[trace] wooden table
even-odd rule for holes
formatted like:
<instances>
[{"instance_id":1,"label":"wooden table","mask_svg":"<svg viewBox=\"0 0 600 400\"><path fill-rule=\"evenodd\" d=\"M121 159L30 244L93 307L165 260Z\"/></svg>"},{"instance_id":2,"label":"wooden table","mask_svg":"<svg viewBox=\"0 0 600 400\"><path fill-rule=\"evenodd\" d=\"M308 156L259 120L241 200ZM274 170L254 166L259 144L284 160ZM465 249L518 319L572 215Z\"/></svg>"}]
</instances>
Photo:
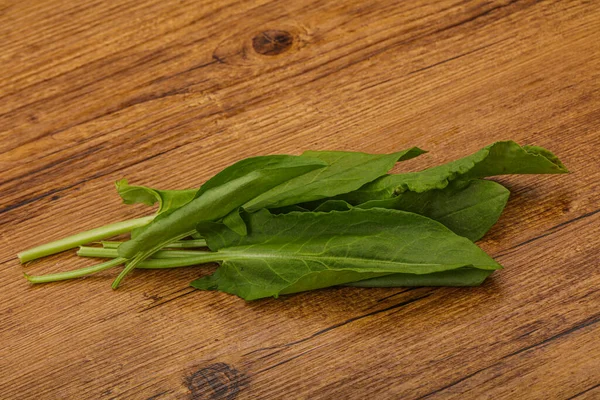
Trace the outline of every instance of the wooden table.
<instances>
[{"instance_id":1,"label":"wooden table","mask_svg":"<svg viewBox=\"0 0 600 400\"><path fill-rule=\"evenodd\" d=\"M65 1L6 0L0 7L1 240L0 343L0 398L5 399L244 399L267 398L386 399L600 399L600 152L600 9L598 1L296 1ZM499 177L513 192L502 219L479 244L506 267L478 288L357 289L335 288L249 303L228 294L194 291L187 283L215 267L133 273L118 292L109 288L116 269L86 279L32 287L22 277L23 270L39 274L94 264L77 258L71 251L20 267L15 254L28 247L103 224L147 214L148 207L122 205L112 186L118 178L162 188L195 187L232 162L251 155L282 153L298 154L305 149L340 149L384 153L417 145L431 152L402 166L411 171L460 157L502 138L551 148L572 171L572 175Z\"/></svg>"}]
</instances>

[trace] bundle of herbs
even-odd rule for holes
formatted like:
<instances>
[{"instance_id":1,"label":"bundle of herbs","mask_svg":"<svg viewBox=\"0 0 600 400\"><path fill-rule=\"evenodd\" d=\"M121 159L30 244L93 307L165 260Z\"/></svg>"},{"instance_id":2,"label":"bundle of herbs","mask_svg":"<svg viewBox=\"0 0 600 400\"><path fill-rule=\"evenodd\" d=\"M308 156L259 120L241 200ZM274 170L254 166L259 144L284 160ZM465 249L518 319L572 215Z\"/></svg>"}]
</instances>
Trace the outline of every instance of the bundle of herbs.
<instances>
[{"instance_id":1,"label":"bundle of herbs","mask_svg":"<svg viewBox=\"0 0 600 400\"><path fill-rule=\"evenodd\" d=\"M477 286L501 266L474 244L496 223L508 200L509 192L502 184L482 178L507 174L545 174L566 173L567 169L551 151L535 146L521 146L511 141L493 143L470 156L418 172L387 174L396 163L425 153L417 147L390 154L373 154L339 151L306 151L301 156L273 155L244 159L221 171L198 189L180 190L159 190L141 186L130 186L125 179L115 184L125 204L141 203L160 206L154 215L104 226L24 251L18 255L22 263L79 246L78 256L108 258L105 263L77 270L40 276L25 275L31 283L50 282L81 277L121 265L125 266L111 286L116 289L127 274L136 268L176 268L216 262L221 264L214 274L193 281L191 285L198 289L223 291L250 300L339 285L367 287L428 286ZM129 232L132 239L123 242L103 241L101 247L81 246Z\"/></svg>"}]
</instances>

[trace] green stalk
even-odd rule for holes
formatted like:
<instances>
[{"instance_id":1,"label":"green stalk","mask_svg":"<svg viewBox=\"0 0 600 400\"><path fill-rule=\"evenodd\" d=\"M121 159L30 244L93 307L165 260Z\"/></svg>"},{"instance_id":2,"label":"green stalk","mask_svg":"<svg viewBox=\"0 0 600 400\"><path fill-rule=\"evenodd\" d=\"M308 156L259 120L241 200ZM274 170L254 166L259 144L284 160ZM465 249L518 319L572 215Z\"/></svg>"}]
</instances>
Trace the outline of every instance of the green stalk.
<instances>
[{"instance_id":1,"label":"green stalk","mask_svg":"<svg viewBox=\"0 0 600 400\"><path fill-rule=\"evenodd\" d=\"M125 264L125 267L113 282L111 286L113 290L116 290L120 284L123 278L139 265L142 262L151 256L162 248L173 242L181 240L186 237L191 235L196 231L188 231L188 232L181 234L178 236L164 240L153 247L145 251L146 252L139 253Z\"/></svg>"},{"instance_id":2,"label":"green stalk","mask_svg":"<svg viewBox=\"0 0 600 400\"><path fill-rule=\"evenodd\" d=\"M162 259L152 259L144 261L137 265L137 268L148 269L163 269L184 267L213 262L222 261L222 255L217 252L194 252L196 255L189 257L177 257ZM38 276L24 275L30 283L45 283L71 279L82 277L114 267L127 261L125 258L115 258L115 259L93 266L65 272Z\"/></svg>"},{"instance_id":3,"label":"green stalk","mask_svg":"<svg viewBox=\"0 0 600 400\"><path fill-rule=\"evenodd\" d=\"M21 263L57 253L88 243L131 231L135 228L141 227L152 221L156 217L153 215L151 216L118 222L83 232L52 242L26 250L17 255Z\"/></svg>"},{"instance_id":4,"label":"green stalk","mask_svg":"<svg viewBox=\"0 0 600 400\"><path fill-rule=\"evenodd\" d=\"M165 247L172 248L190 248L207 247L207 243L203 238L198 240L185 240L174 242ZM117 241L101 241L103 248L110 249L114 249L118 247L123 242Z\"/></svg>"},{"instance_id":5,"label":"green stalk","mask_svg":"<svg viewBox=\"0 0 600 400\"><path fill-rule=\"evenodd\" d=\"M136 266L137 268L148 269L160 269L184 267L192 266L200 264L222 261L223 260L223 256L217 252L204 252L204 254L198 254L192 257L183 257L160 259L147 259Z\"/></svg>"},{"instance_id":6,"label":"green stalk","mask_svg":"<svg viewBox=\"0 0 600 400\"><path fill-rule=\"evenodd\" d=\"M84 257L108 258L117 258L119 257L117 249L113 248L106 248L92 247L80 246L80 247L76 254L79 256Z\"/></svg>"},{"instance_id":7,"label":"green stalk","mask_svg":"<svg viewBox=\"0 0 600 400\"><path fill-rule=\"evenodd\" d=\"M81 246L77 253L78 256L87 257L111 258L115 258L119 257L117 249L111 248L89 247L85 246ZM154 258L173 258L188 257L200 254L204 254L208 253L204 251L182 250L161 250L151 256Z\"/></svg>"},{"instance_id":8,"label":"green stalk","mask_svg":"<svg viewBox=\"0 0 600 400\"><path fill-rule=\"evenodd\" d=\"M207 243L205 239L196 239L192 240L184 240L175 242L168 245L165 247L172 248L188 248L207 247Z\"/></svg>"},{"instance_id":9,"label":"green stalk","mask_svg":"<svg viewBox=\"0 0 600 400\"><path fill-rule=\"evenodd\" d=\"M27 280L32 283L46 283L77 278L85 276L111 268L126 262L126 259L122 258L115 258L115 259L93 266L65 272L37 276L33 276L26 274L24 274Z\"/></svg>"},{"instance_id":10,"label":"green stalk","mask_svg":"<svg viewBox=\"0 0 600 400\"><path fill-rule=\"evenodd\" d=\"M102 241L101 243L103 248L106 249L117 249L120 244L124 242L118 241Z\"/></svg>"}]
</instances>

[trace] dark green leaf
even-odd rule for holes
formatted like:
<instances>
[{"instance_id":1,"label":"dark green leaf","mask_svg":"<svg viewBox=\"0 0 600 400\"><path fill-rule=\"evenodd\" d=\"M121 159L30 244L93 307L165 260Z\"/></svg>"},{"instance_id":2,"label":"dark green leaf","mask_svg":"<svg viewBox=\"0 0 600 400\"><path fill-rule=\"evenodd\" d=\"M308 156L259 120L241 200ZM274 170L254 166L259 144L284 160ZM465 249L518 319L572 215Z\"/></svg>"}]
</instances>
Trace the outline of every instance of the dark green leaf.
<instances>
[{"instance_id":1,"label":"dark green leaf","mask_svg":"<svg viewBox=\"0 0 600 400\"><path fill-rule=\"evenodd\" d=\"M328 213L298 212L288 214L272 215L266 209L247 216L248 236L240 236L220 223L199 223L198 230L207 241L208 245L222 261L220 268L212 276L193 281L192 286L201 289L216 289L237 295L248 300L332 286L396 273L415 274L428 274L468 267L485 270L494 270L502 267L470 241L455 234L439 223L420 215L399 211L376 208L365 210L355 208L348 211L333 211Z\"/></svg>"},{"instance_id":2,"label":"dark green leaf","mask_svg":"<svg viewBox=\"0 0 600 400\"><path fill-rule=\"evenodd\" d=\"M334 196L354 190L371 181L387 173L394 165L398 161L410 159L424 153L422 149L412 148L411 149L389 154L370 154L358 152L332 151L308 151L303 153L301 157L306 157L319 159L326 163L327 167L302 175L281 184L261 194L244 205L244 209L249 212L253 212L263 208L278 208Z\"/></svg>"},{"instance_id":3,"label":"dark green leaf","mask_svg":"<svg viewBox=\"0 0 600 400\"><path fill-rule=\"evenodd\" d=\"M301 212L312 211L306 208L305 208L298 205L291 205L289 206L282 207L280 208L270 209L270 212L274 214L283 214L293 212Z\"/></svg>"},{"instance_id":4,"label":"dark green leaf","mask_svg":"<svg viewBox=\"0 0 600 400\"><path fill-rule=\"evenodd\" d=\"M341 211L345 211L350 210L353 206L346 202L342 200L335 200L331 199L333 200L328 200L318 205L313 211L318 212ZM390 207L380 207L383 208L392 208ZM374 208L372 207L366 207L369 208Z\"/></svg>"},{"instance_id":5,"label":"dark green leaf","mask_svg":"<svg viewBox=\"0 0 600 400\"><path fill-rule=\"evenodd\" d=\"M453 270L421 275L411 274L395 274L349 283L345 286L366 287L401 287L424 286L478 286L494 271L471 268L460 268Z\"/></svg>"},{"instance_id":6,"label":"dark green leaf","mask_svg":"<svg viewBox=\"0 0 600 400\"><path fill-rule=\"evenodd\" d=\"M210 188L203 191L201 196L196 198L183 206L160 215L149 225L143 233L136 238L122 244L119 248L119 255L128 259L134 257L137 253L152 249L157 245L194 230L198 222L215 220L223 217L244 203L266 190L294 177L322 167L324 163L319 160L296 156L277 156L254 157L251 164L246 159L226 169L228 174L220 173L202 186ZM250 165L260 168L255 170L245 169ZM236 167L239 163L245 173L240 172ZM223 183L219 185L213 184L215 180Z\"/></svg>"},{"instance_id":7,"label":"dark green leaf","mask_svg":"<svg viewBox=\"0 0 600 400\"><path fill-rule=\"evenodd\" d=\"M198 222L216 220L224 217L229 213L259 194L296 176L304 174L312 170L323 167L324 163L320 160L307 157L293 156L267 156L260 160L254 160L258 169L254 170L248 170L246 160L239 163L245 165L245 173L230 173L225 180L222 175L218 178L222 184L212 186L211 181L206 183L211 187L206 190L198 197L181 207L161 214L150 223L143 232L136 237L120 245L118 249L120 256L131 260L113 284L116 288L120 281L135 265L172 241L178 240L193 233L195 227ZM235 166L228 168L229 172L236 171Z\"/></svg>"},{"instance_id":8,"label":"dark green leaf","mask_svg":"<svg viewBox=\"0 0 600 400\"><path fill-rule=\"evenodd\" d=\"M247 228L245 222L241 216L239 207L238 209L235 209L222 219L222 223L226 225L230 229L240 235L247 235Z\"/></svg>"},{"instance_id":9,"label":"dark green leaf","mask_svg":"<svg viewBox=\"0 0 600 400\"><path fill-rule=\"evenodd\" d=\"M423 215L442 223L456 234L466 237L473 241L479 240L497 221L501 214L511 193L500 184L492 181L475 179L476 180L455 182L443 189L432 190L420 193L412 192L404 192L393 198L382 200L374 200L356 206L364 209L376 207L388 208L412 212Z\"/></svg>"},{"instance_id":10,"label":"dark green leaf","mask_svg":"<svg viewBox=\"0 0 600 400\"><path fill-rule=\"evenodd\" d=\"M355 191L338 197L352 204L360 204L372 200L378 200L390 198L407 191L420 193L436 189L443 189L453 180L467 180L505 174L544 174L565 173L569 172L554 154L542 148L533 146L520 146L511 140L492 144L473 154L464 158L418 172L386 175L366 185Z\"/></svg>"},{"instance_id":11,"label":"dark green leaf","mask_svg":"<svg viewBox=\"0 0 600 400\"><path fill-rule=\"evenodd\" d=\"M476 179L469 181L455 181L445 188L428 191L422 193L410 192L405 192L389 199L369 201L354 207L366 209L373 208L383 208L401 210L416 213L430 218L442 223L456 234L466 237L473 241L479 240L497 221L501 214L508 199L510 192L497 182ZM327 200L320 203L305 203L300 210L309 211L308 207L317 205L310 211L325 212L334 210L341 211L349 210L353 206L342 200Z\"/></svg>"},{"instance_id":12,"label":"dark green leaf","mask_svg":"<svg viewBox=\"0 0 600 400\"><path fill-rule=\"evenodd\" d=\"M252 157L241 160L222 170L201 186L195 197L199 197L207 191L220 186L237 179L245 177L249 172L275 168L281 163L286 163L299 156L279 155L271 155L267 156L262 156ZM315 158L310 158L306 160L306 165L316 166L317 169L328 166L326 163ZM302 163L296 159L295 163Z\"/></svg>"}]
</instances>

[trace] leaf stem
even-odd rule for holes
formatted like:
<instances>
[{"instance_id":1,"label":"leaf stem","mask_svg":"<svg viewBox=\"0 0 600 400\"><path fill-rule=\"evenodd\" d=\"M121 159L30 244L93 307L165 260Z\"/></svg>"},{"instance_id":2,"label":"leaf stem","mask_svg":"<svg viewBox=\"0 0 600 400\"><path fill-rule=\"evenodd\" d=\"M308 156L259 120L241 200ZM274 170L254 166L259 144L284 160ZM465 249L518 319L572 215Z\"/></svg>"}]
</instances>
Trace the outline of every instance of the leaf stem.
<instances>
[{"instance_id":1,"label":"leaf stem","mask_svg":"<svg viewBox=\"0 0 600 400\"><path fill-rule=\"evenodd\" d=\"M131 230L145 225L152 221L155 215L123 221L107 225L80 233L55 241L38 246L24 251L17 255L21 263L57 253L88 243L131 231Z\"/></svg>"},{"instance_id":2,"label":"leaf stem","mask_svg":"<svg viewBox=\"0 0 600 400\"><path fill-rule=\"evenodd\" d=\"M107 249L117 249L120 244L124 242L118 241L101 241L102 248Z\"/></svg>"},{"instance_id":3,"label":"leaf stem","mask_svg":"<svg viewBox=\"0 0 600 400\"><path fill-rule=\"evenodd\" d=\"M136 266L137 268L146 269L161 269L185 267L208 263L222 261L223 259L222 255L217 252L203 252L206 254L200 254L190 257L183 257L159 259L147 259Z\"/></svg>"},{"instance_id":4,"label":"leaf stem","mask_svg":"<svg viewBox=\"0 0 600 400\"><path fill-rule=\"evenodd\" d=\"M196 239L192 240L185 240L174 242L164 247L173 248L190 248L203 247L207 247L207 243L205 239Z\"/></svg>"},{"instance_id":5,"label":"leaf stem","mask_svg":"<svg viewBox=\"0 0 600 400\"><path fill-rule=\"evenodd\" d=\"M202 239L185 240L174 242L165 247L172 248L192 248L207 247L206 240ZM123 242L119 241L101 241L103 248L112 249L117 248Z\"/></svg>"},{"instance_id":6,"label":"leaf stem","mask_svg":"<svg viewBox=\"0 0 600 400\"><path fill-rule=\"evenodd\" d=\"M77 253L78 256L85 257L111 258L115 258L119 257L117 248L105 248L95 247L81 246ZM179 258L205 254L208 253L204 251L184 250L163 250L155 253L151 257L160 259L167 258Z\"/></svg>"},{"instance_id":7,"label":"leaf stem","mask_svg":"<svg viewBox=\"0 0 600 400\"><path fill-rule=\"evenodd\" d=\"M131 259L126 263L125 267L113 282L111 286L114 290L116 290L125 276L131 272L138 265L145 260L161 249L169 244L182 239L193 234L196 230L193 230L179 235L175 237L166 239L156 245L152 248L144 252L138 253L135 257Z\"/></svg>"},{"instance_id":8,"label":"leaf stem","mask_svg":"<svg viewBox=\"0 0 600 400\"><path fill-rule=\"evenodd\" d=\"M27 280L32 283L46 283L77 278L85 276L111 268L126 262L126 259L122 258L115 258L115 259L96 265L71 271L45 275L35 276L24 274Z\"/></svg>"},{"instance_id":9,"label":"leaf stem","mask_svg":"<svg viewBox=\"0 0 600 400\"><path fill-rule=\"evenodd\" d=\"M216 252L203 252L197 251L194 256L182 257L176 257L160 259L152 259L141 262L135 267L143 269L164 269L193 266L195 265L220 261L222 260L222 256ZM71 279L82 277L114 267L128 261L124 258L116 258L100 264L71 271L45 275L35 276L24 274L28 281L35 284L40 283L46 283Z\"/></svg>"}]
</instances>

